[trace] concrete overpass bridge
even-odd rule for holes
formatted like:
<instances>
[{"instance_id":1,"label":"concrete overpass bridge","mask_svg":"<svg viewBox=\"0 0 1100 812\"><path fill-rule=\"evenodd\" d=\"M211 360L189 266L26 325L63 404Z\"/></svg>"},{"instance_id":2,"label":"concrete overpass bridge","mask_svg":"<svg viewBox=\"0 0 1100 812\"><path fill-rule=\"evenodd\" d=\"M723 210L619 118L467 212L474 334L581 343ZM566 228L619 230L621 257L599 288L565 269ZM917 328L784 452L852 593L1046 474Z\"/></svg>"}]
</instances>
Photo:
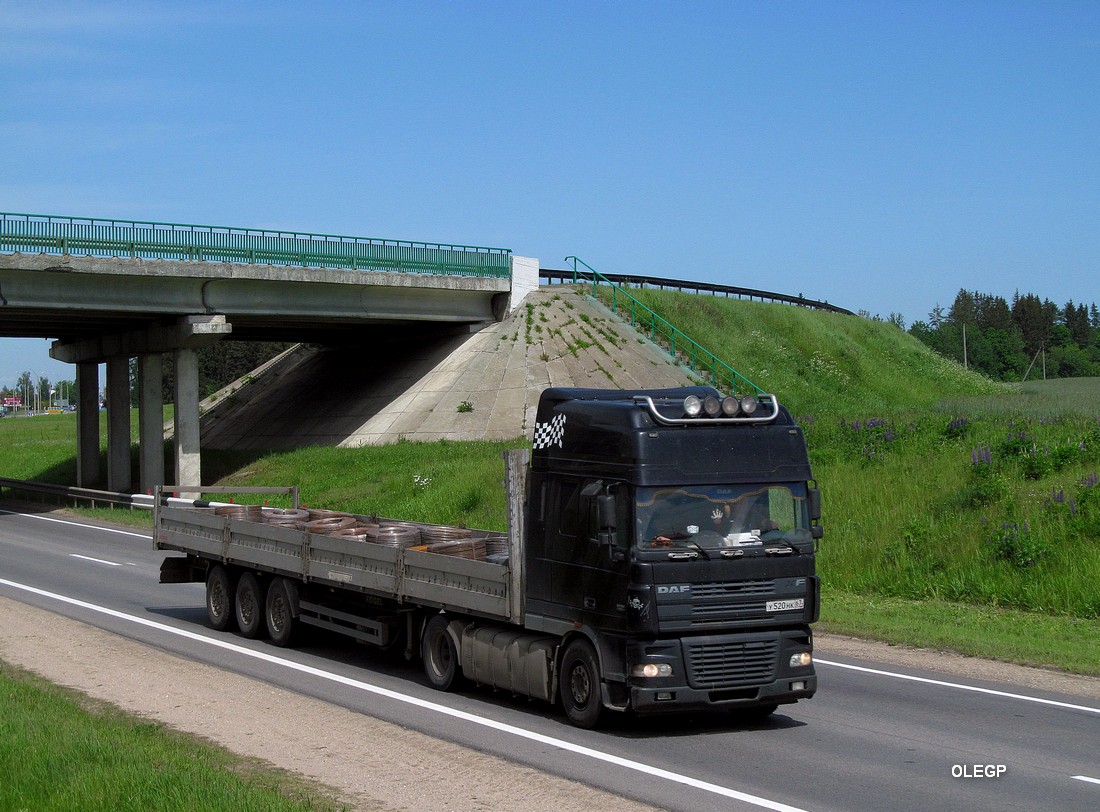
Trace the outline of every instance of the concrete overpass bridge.
<instances>
[{"instance_id":1,"label":"concrete overpass bridge","mask_svg":"<svg viewBox=\"0 0 1100 812\"><path fill-rule=\"evenodd\" d=\"M76 365L78 420L78 485L89 487L100 483L98 400L99 364L106 364L108 416L107 489L130 490L129 358L138 358L140 457L139 486L144 490L163 483L162 403L163 357L170 353L175 367L175 484L201 484L197 349L225 339L309 342L329 346L370 345L382 336L467 332L503 319L528 292L538 288L538 260L513 256L509 249L220 227L0 213L0 336L53 338L52 357Z\"/></svg>"}]
</instances>

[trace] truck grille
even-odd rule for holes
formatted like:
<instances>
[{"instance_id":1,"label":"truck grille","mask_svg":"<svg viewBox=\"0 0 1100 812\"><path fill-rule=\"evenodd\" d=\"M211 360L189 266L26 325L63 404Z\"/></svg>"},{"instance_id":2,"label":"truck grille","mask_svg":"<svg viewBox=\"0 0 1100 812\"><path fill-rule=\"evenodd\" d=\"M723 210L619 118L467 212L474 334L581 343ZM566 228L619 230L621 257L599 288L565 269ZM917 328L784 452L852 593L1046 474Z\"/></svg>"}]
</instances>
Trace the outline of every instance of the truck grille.
<instances>
[{"instance_id":1,"label":"truck grille","mask_svg":"<svg viewBox=\"0 0 1100 812\"><path fill-rule=\"evenodd\" d=\"M695 598L706 599L729 597L733 596L764 595L775 594L775 583L773 579L762 580L740 581L731 583L727 582L720 582L698 583L692 585L692 593Z\"/></svg>"},{"instance_id":2,"label":"truck grille","mask_svg":"<svg viewBox=\"0 0 1100 812\"><path fill-rule=\"evenodd\" d=\"M712 643L703 643L686 646L688 680L692 688L705 690L768 683L773 681L777 666L778 642L766 641L755 641Z\"/></svg>"},{"instance_id":3,"label":"truck grille","mask_svg":"<svg viewBox=\"0 0 1100 812\"><path fill-rule=\"evenodd\" d=\"M752 624L771 619L771 615L766 611L766 598L778 595L776 582L773 578L731 582L699 582L690 584L690 592L673 595L659 595L657 608L660 627L663 632L702 630Z\"/></svg>"}]
</instances>

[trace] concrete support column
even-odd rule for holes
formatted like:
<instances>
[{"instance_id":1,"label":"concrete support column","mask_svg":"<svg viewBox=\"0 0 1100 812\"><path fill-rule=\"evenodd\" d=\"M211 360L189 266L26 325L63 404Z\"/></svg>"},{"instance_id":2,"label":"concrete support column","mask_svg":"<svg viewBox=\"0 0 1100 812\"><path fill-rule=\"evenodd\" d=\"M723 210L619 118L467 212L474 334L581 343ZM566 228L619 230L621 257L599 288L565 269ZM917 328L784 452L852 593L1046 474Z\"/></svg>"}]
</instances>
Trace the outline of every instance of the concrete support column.
<instances>
[{"instance_id":1,"label":"concrete support column","mask_svg":"<svg viewBox=\"0 0 1100 812\"><path fill-rule=\"evenodd\" d=\"M174 409L175 441L175 485L201 485L198 360L196 350L182 348L175 350ZM198 493L179 493L183 498L197 498Z\"/></svg>"},{"instance_id":2,"label":"concrete support column","mask_svg":"<svg viewBox=\"0 0 1100 812\"><path fill-rule=\"evenodd\" d=\"M98 488L100 484L100 433L98 388L99 380L99 364L92 362L76 363L77 437L77 487Z\"/></svg>"},{"instance_id":3,"label":"concrete support column","mask_svg":"<svg viewBox=\"0 0 1100 812\"><path fill-rule=\"evenodd\" d=\"M132 477L130 448L131 444L130 411L129 361L126 356L118 356L107 359L107 381L108 475L107 490L118 492L128 492L132 484Z\"/></svg>"},{"instance_id":4,"label":"concrete support column","mask_svg":"<svg viewBox=\"0 0 1100 812\"><path fill-rule=\"evenodd\" d=\"M139 435L140 457L139 477L140 489L143 493L152 491L157 485L164 485L163 397L162 393L163 379L163 358L160 353L141 355L138 360L139 392Z\"/></svg>"},{"instance_id":5,"label":"concrete support column","mask_svg":"<svg viewBox=\"0 0 1100 812\"><path fill-rule=\"evenodd\" d=\"M535 258L512 256L512 287L509 300L508 309L509 313L518 308L526 296L539 288L539 282L540 260Z\"/></svg>"}]
</instances>

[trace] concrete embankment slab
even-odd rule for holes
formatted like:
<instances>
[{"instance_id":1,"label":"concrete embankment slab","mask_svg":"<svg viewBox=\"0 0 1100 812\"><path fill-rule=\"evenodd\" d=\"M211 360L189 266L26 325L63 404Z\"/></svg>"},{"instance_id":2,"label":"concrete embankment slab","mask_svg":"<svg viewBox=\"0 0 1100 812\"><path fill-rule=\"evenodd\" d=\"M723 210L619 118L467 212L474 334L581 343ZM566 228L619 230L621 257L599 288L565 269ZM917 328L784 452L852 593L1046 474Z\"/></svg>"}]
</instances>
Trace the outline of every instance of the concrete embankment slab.
<instances>
[{"instance_id":1,"label":"concrete embankment slab","mask_svg":"<svg viewBox=\"0 0 1100 812\"><path fill-rule=\"evenodd\" d=\"M411 336L407 333L360 347L333 349L300 347L208 410L202 421L203 447L232 449L301 447L311 445L360 446L398 441L500 439L531 435L539 393L548 386L611 388L652 388L688 385L696 381L664 351L574 286L552 286L533 291L504 321L488 324L473 333Z\"/></svg>"}]
</instances>

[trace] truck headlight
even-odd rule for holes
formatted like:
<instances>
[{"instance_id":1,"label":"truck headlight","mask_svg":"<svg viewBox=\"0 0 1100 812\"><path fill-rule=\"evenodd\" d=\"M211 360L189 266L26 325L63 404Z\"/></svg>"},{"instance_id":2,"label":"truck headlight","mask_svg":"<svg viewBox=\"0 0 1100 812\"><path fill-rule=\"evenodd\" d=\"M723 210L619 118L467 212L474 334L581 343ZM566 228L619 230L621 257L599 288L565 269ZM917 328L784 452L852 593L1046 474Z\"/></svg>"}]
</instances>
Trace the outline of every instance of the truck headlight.
<instances>
[{"instance_id":1,"label":"truck headlight","mask_svg":"<svg viewBox=\"0 0 1100 812\"><path fill-rule=\"evenodd\" d=\"M631 672L631 676L635 677L648 678L667 677L672 676L672 668L670 664L666 663L646 663L634 665Z\"/></svg>"},{"instance_id":2,"label":"truck headlight","mask_svg":"<svg viewBox=\"0 0 1100 812\"><path fill-rule=\"evenodd\" d=\"M789 663L790 667L803 667L810 666L813 660L811 652L802 652L797 654L792 655Z\"/></svg>"}]
</instances>

